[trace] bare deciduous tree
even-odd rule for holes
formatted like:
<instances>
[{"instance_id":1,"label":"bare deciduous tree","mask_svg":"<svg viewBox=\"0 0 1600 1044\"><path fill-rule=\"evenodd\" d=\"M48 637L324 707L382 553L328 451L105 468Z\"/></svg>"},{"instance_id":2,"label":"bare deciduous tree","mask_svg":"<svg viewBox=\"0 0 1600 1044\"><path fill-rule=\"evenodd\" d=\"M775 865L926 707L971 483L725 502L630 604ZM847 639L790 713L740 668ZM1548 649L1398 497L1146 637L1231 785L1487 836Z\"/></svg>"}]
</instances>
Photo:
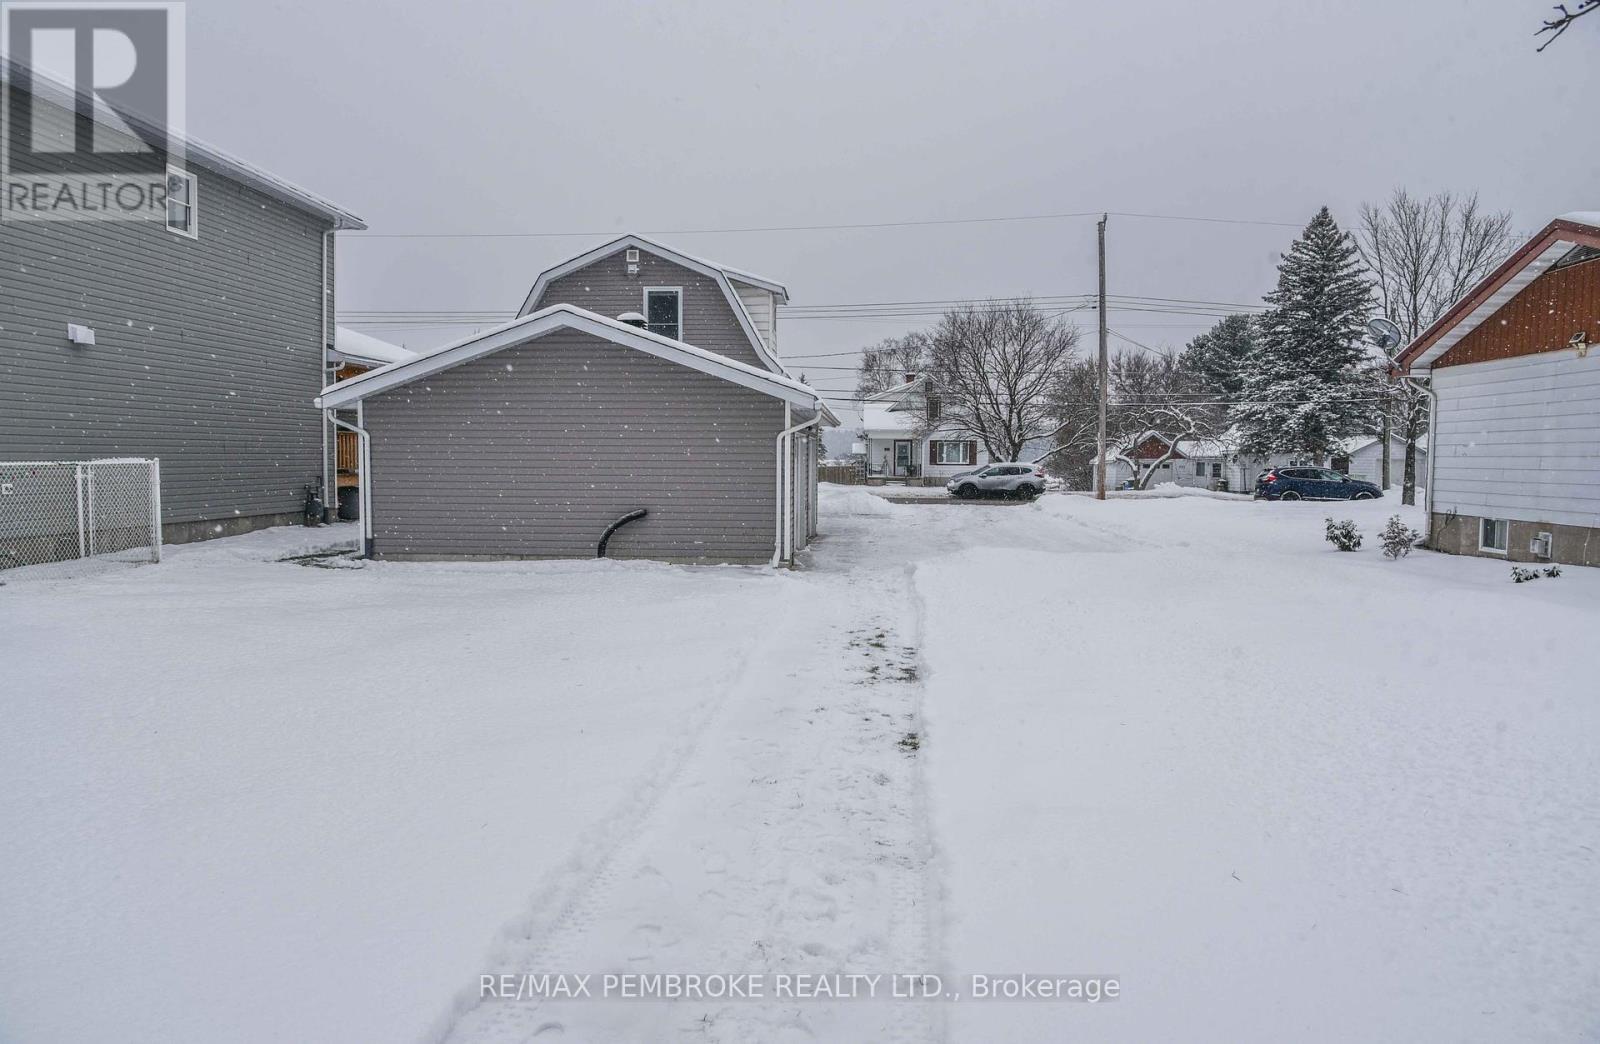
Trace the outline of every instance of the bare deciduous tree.
<instances>
[{"instance_id":1,"label":"bare deciduous tree","mask_svg":"<svg viewBox=\"0 0 1600 1044\"><path fill-rule=\"evenodd\" d=\"M1226 408L1215 404L1203 378L1173 353L1146 354L1123 351L1113 358L1110 371L1115 439L1110 455L1130 466L1135 489L1144 490L1157 471L1180 452L1180 442L1217 438L1226 422ZM1153 434L1167 447L1161 456L1143 461L1136 453L1140 445Z\"/></svg>"},{"instance_id":2,"label":"bare deciduous tree","mask_svg":"<svg viewBox=\"0 0 1600 1044\"><path fill-rule=\"evenodd\" d=\"M1035 463L1048 463L1052 471L1061 476L1072 489L1091 489L1093 476L1092 458L1096 448L1098 431L1098 364L1093 360L1076 360L1065 372L1051 392L1051 413L1057 425L1050 435L1052 444L1048 451L1035 458Z\"/></svg>"},{"instance_id":3,"label":"bare deciduous tree","mask_svg":"<svg viewBox=\"0 0 1600 1044\"><path fill-rule=\"evenodd\" d=\"M920 406L924 430L936 425L964 431L983 443L994 460L1018 460L1028 442L1053 436L1059 424L1052 409L1052 394L1073 366L1079 333L1075 326L1043 313L1029 300L1015 300L962 306L946 313L930 338L926 369L928 394Z\"/></svg>"},{"instance_id":4,"label":"bare deciduous tree","mask_svg":"<svg viewBox=\"0 0 1600 1044\"><path fill-rule=\"evenodd\" d=\"M903 382L905 373L922 373L928 362L931 342L927 333L914 331L901 337L887 338L864 351L857 376L857 398L865 398Z\"/></svg>"},{"instance_id":5,"label":"bare deciduous tree","mask_svg":"<svg viewBox=\"0 0 1600 1044\"><path fill-rule=\"evenodd\" d=\"M1356 240L1361 257L1375 278L1375 289L1382 312L1399 326L1405 342L1412 341L1504 259L1511 246L1510 213L1482 211L1475 194L1460 199L1447 192L1428 197L1414 197L1399 188L1384 206L1363 205ZM1389 383L1388 410L1398 420L1406 451L1401 500L1408 505L1415 503L1417 441L1427 428L1427 397L1409 384ZM1388 444L1383 445L1384 461L1388 460Z\"/></svg>"}]
</instances>

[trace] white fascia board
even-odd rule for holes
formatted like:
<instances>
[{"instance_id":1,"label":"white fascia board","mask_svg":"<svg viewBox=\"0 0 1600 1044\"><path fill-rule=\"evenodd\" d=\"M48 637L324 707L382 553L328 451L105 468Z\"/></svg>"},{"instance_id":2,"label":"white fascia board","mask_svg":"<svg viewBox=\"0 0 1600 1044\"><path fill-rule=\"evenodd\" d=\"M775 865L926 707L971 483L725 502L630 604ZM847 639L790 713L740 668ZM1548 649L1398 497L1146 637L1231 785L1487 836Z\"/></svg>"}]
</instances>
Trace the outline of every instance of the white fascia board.
<instances>
[{"instance_id":1,"label":"white fascia board","mask_svg":"<svg viewBox=\"0 0 1600 1044\"><path fill-rule=\"evenodd\" d=\"M1432 364L1507 303L1558 260L1569 252L1576 244L1569 241L1557 240L1529 262L1481 304L1442 336L1411 364L1410 370L1431 370Z\"/></svg>"},{"instance_id":2,"label":"white fascia board","mask_svg":"<svg viewBox=\"0 0 1600 1044\"><path fill-rule=\"evenodd\" d=\"M738 282L746 284L755 288L765 290L779 298L779 304L789 304L789 295L786 287L780 283L745 271L724 266L718 266L732 279Z\"/></svg>"},{"instance_id":3,"label":"white fascia board","mask_svg":"<svg viewBox=\"0 0 1600 1044\"><path fill-rule=\"evenodd\" d=\"M558 304L401 362L393 363L325 388L317 399L318 408L338 408L564 328L596 336L734 383L804 408L814 408L818 400L815 390L799 382L567 304Z\"/></svg>"},{"instance_id":4,"label":"white fascia board","mask_svg":"<svg viewBox=\"0 0 1600 1044\"><path fill-rule=\"evenodd\" d=\"M726 270L719 265L700 259L636 234L628 234L602 244L540 273L519 310L519 316L528 315L551 281L580 270L608 257L623 249L636 248L649 251L715 280L755 351L772 372L787 376L787 372L770 352L730 281Z\"/></svg>"}]
</instances>

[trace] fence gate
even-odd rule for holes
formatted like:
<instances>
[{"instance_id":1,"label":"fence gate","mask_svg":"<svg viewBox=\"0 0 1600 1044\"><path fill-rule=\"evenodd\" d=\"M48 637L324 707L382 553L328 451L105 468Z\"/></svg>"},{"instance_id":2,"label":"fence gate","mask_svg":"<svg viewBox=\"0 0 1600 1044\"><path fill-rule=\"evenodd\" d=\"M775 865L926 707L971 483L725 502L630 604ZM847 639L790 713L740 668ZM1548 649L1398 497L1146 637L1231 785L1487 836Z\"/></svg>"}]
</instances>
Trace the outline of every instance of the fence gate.
<instances>
[{"instance_id":1,"label":"fence gate","mask_svg":"<svg viewBox=\"0 0 1600 1044\"><path fill-rule=\"evenodd\" d=\"M160 561L161 549L159 459L117 458L86 461L0 462L0 569L81 558L103 557L121 561Z\"/></svg>"}]
</instances>

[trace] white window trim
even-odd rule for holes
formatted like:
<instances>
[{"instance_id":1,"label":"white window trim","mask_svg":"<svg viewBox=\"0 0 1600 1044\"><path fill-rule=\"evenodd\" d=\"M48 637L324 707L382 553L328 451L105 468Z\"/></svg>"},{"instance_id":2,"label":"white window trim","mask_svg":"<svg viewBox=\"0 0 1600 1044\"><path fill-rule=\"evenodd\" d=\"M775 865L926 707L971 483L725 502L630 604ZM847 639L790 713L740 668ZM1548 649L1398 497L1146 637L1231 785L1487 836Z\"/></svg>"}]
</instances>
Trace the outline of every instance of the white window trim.
<instances>
[{"instance_id":1,"label":"white window trim","mask_svg":"<svg viewBox=\"0 0 1600 1044\"><path fill-rule=\"evenodd\" d=\"M671 339L683 342L684 304L683 288L679 286L647 286L642 289L642 296L641 300L642 312L646 318L646 330L650 325L649 298L652 293L672 293L676 295L678 300L677 319L677 334Z\"/></svg>"},{"instance_id":2,"label":"white window trim","mask_svg":"<svg viewBox=\"0 0 1600 1044\"><path fill-rule=\"evenodd\" d=\"M1500 555L1507 555L1509 548L1509 520L1488 518L1479 518L1479 552ZM1495 523L1504 527L1504 536L1506 547L1498 548L1484 544L1484 535L1485 523Z\"/></svg>"},{"instance_id":3,"label":"white window trim","mask_svg":"<svg viewBox=\"0 0 1600 1044\"><path fill-rule=\"evenodd\" d=\"M967 448L968 440L936 440L940 443L937 455L940 459L935 462L939 466L967 465ZM960 447L959 460L947 460L943 459L946 452L946 447Z\"/></svg>"},{"instance_id":4,"label":"white window trim","mask_svg":"<svg viewBox=\"0 0 1600 1044\"><path fill-rule=\"evenodd\" d=\"M189 224L187 229L173 227L169 216L164 215L165 228L171 233L192 239L198 239L198 222L199 218L198 199L198 178L194 173L175 166L167 166L168 177L175 175L182 177L189 185L188 199L189 215Z\"/></svg>"}]
</instances>

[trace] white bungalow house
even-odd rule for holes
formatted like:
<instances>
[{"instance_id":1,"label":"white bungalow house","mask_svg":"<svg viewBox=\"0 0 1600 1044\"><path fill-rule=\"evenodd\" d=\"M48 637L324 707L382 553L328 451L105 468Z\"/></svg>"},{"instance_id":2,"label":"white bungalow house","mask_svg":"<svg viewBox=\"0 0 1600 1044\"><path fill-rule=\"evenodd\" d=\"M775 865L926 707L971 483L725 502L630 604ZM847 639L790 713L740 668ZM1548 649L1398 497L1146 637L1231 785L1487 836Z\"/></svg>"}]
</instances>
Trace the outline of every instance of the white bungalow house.
<instances>
[{"instance_id":1,"label":"white bungalow house","mask_svg":"<svg viewBox=\"0 0 1600 1044\"><path fill-rule=\"evenodd\" d=\"M937 425L938 405L936 400L924 407L927 379L908 373L903 382L866 398L862 404L863 420L862 435L869 478L939 483L956 474L993 461L980 439L968 432ZM934 426L930 431L923 430L925 412L931 412Z\"/></svg>"},{"instance_id":2,"label":"white bungalow house","mask_svg":"<svg viewBox=\"0 0 1600 1044\"><path fill-rule=\"evenodd\" d=\"M1331 467L1354 478L1382 486L1382 439L1371 435L1355 437L1343 440L1332 458ZM1390 488L1399 489L1404 483L1405 445L1403 440L1392 437L1390 441L1390 457L1391 465ZM1427 461L1427 435L1418 438L1415 478L1418 489L1426 486Z\"/></svg>"},{"instance_id":3,"label":"white bungalow house","mask_svg":"<svg viewBox=\"0 0 1600 1044\"><path fill-rule=\"evenodd\" d=\"M1147 431L1107 451L1106 486L1113 490L1129 485L1137 476L1153 469L1147 487L1170 483L1182 486L1234 492L1250 492L1254 487L1256 475L1270 467L1309 463L1288 455L1255 456L1240 453L1234 440L1227 436L1215 439L1178 440L1175 446L1167 437L1153 431Z\"/></svg>"}]
</instances>

